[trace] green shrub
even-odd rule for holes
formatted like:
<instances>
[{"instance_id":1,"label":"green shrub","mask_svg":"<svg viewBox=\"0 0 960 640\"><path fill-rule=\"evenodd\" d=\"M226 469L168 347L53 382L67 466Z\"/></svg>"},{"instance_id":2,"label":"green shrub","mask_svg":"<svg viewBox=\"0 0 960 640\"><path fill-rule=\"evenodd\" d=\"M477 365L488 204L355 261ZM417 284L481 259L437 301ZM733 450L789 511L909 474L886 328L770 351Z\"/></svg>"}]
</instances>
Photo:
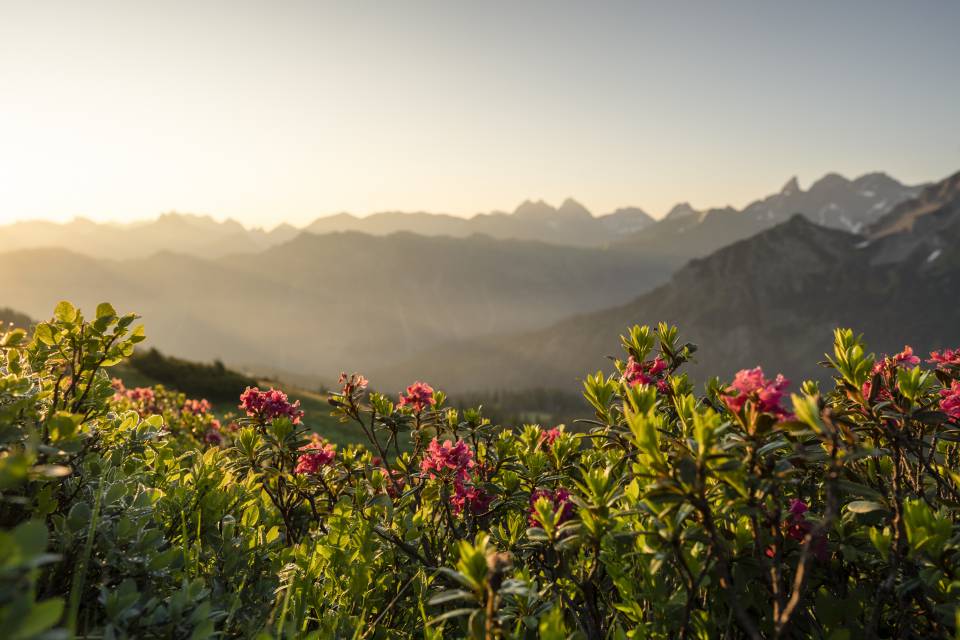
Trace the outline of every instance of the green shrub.
<instances>
[{"instance_id":1,"label":"green shrub","mask_svg":"<svg viewBox=\"0 0 960 640\"><path fill-rule=\"evenodd\" d=\"M953 637L957 630L960 577L960 352L933 353L926 369L909 348L892 357L874 358L851 331L839 330L830 363L837 383L828 391L806 382L792 398L782 377L767 378L759 368L740 372L730 385L714 380L698 395L681 370L696 348L680 343L675 327L634 327L622 339L626 359L585 379L584 394L596 414L577 431L496 425L474 409L448 409L446 395L421 382L413 384L396 400L367 391L363 376L342 376L342 389L331 397L332 412L366 439L367 445L332 445L310 431L297 404L277 390L246 389L234 428L222 428L202 403L161 389L128 390L112 383L106 370L130 355L144 335L134 318L101 304L90 322L68 303L59 304L52 320L38 324L29 339L21 329L0 337L0 620L7 637L119 637L508 638Z\"/></svg>"}]
</instances>

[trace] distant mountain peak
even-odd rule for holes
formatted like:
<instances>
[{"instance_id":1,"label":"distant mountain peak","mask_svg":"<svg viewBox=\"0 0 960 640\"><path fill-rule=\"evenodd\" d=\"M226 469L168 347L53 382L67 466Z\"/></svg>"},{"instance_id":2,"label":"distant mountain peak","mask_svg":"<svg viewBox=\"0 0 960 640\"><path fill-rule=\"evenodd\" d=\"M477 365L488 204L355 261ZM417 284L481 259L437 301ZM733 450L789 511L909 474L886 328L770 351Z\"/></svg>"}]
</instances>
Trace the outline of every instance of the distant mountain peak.
<instances>
[{"instance_id":1,"label":"distant mountain peak","mask_svg":"<svg viewBox=\"0 0 960 640\"><path fill-rule=\"evenodd\" d=\"M569 217L593 217L590 211L580 203L572 198L566 198L557 210L559 214Z\"/></svg>"},{"instance_id":2,"label":"distant mountain peak","mask_svg":"<svg viewBox=\"0 0 960 640\"><path fill-rule=\"evenodd\" d=\"M798 192L801 190L799 186L798 179L796 176L792 176L786 183L782 188L780 192L781 195L790 195Z\"/></svg>"},{"instance_id":3,"label":"distant mountain peak","mask_svg":"<svg viewBox=\"0 0 960 640\"><path fill-rule=\"evenodd\" d=\"M557 213L557 209L542 200L530 201L532 200L524 200L515 210L513 215L521 217L543 217L552 215Z\"/></svg>"},{"instance_id":4,"label":"distant mountain peak","mask_svg":"<svg viewBox=\"0 0 960 640\"><path fill-rule=\"evenodd\" d=\"M675 219L692 215L699 214L699 212L692 207L688 202L682 202L675 205L666 215L664 219Z\"/></svg>"}]
</instances>

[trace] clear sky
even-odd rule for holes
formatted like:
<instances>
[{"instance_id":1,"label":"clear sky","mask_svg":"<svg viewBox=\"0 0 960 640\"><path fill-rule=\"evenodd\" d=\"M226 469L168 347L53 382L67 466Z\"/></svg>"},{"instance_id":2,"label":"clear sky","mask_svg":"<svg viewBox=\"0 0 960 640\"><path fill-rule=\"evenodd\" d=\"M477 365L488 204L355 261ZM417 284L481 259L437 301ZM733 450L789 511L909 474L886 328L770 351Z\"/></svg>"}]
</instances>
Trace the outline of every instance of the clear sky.
<instances>
[{"instance_id":1,"label":"clear sky","mask_svg":"<svg viewBox=\"0 0 960 640\"><path fill-rule=\"evenodd\" d=\"M575 197L597 214L632 204L659 216L680 199L699 207L746 204L798 175L803 186L830 170L853 176L879 169L908 182L937 179L960 168L960 1L889 1L518 2L210 1L0 1L0 221L44 217L130 220L174 209L269 226L284 220L299 224L337 211L424 210L465 215L493 209L511 210L522 199Z\"/></svg>"}]
</instances>

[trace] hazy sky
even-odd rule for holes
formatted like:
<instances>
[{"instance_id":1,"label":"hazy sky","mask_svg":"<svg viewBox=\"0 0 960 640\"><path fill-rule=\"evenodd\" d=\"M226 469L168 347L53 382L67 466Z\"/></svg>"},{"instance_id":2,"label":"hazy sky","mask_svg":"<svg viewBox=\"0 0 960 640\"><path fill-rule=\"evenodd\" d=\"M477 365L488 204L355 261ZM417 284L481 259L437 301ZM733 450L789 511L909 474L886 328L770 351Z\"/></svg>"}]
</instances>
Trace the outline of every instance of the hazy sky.
<instances>
[{"instance_id":1,"label":"hazy sky","mask_svg":"<svg viewBox=\"0 0 960 640\"><path fill-rule=\"evenodd\" d=\"M174 209L270 226L284 219L298 224L336 211L423 210L461 214L512 208L522 199L575 197L597 214L632 204L659 216L680 199L698 207L744 203L777 189L794 173L804 187L828 170L854 175L881 169L907 182L937 179L960 168L960 2L950 0L791 2L456 2L130 1L101 2L0 0L0 221L38 217L131 220Z\"/></svg>"}]
</instances>

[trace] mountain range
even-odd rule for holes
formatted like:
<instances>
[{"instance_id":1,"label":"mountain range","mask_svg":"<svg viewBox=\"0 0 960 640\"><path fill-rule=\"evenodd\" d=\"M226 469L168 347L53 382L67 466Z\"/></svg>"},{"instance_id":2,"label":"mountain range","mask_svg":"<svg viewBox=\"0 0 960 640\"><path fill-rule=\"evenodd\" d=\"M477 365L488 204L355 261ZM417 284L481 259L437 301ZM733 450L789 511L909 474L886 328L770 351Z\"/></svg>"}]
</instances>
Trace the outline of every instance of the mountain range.
<instances>
[{"instance_id":1,"label":"mountain range","mask_svg":"<svg viewBox=\"0 0 960 640\"><path fill-rule=\"evenodd\" d=\"M617 338L628 326L666 321L678 325L684 339L701 345L688 371L701 382L706 374L731 377L736 370L762 364L770 371L782 371L795 378L824 379L828 372L817 364L831 348L834 327L850 327L864 334L870 346L879 352L896 353L908 339L919 353L960 343L960 185L960 172L929 187L878 219L860 235L815 224L799 213L755 236L737 242L705 258L692 260L663 285L624 305L576 316L541 330L446 344L418 355L416 360L369 372L372 378L389 387L416 375L442 382L448 390L551 388L577 390L585 373L610 368L603 354L619 355Z\"/></svg>"},{"instance_id":2,"label":"mountain range","mask_svg":"<svg viewBox=\"0 0 960 640\"><path fill-rule=\"evenodd\" d=\"M291 376L297 381L331 382L341 369L367 372L380 388L397 388L424 377L449 390L577 388L579 376L605 366L603 355L616 353L616 336L631 324L664 321L676 323L688 339L702 345L690 373L726 375L757 362L795 377L823 375L813 366L828 347L833 327L844 324L866 332L871 343L884 350L900 349L902 340L916 340L918 348L960 341L957 331L959 175L926 187L908 187L880 173L849 180L831 173L804 190L792 179L783 189L744 208L699 211L684 203L653 223L641 210L626 208L598 218L571 199L556 208L541 202L525 202L512 214L485 214L469 218L400 213L322 218L304 230L283 226L268 232L178 213L133 225L23 223L0 228L0 270L6 278L0 303L39 318L46 317L59 299L69 299L89 309L102 300L143 314L151 344L174 356L227 363L263 374ZM30 225L50 235L41 245L31 244Z\"/></svg>"},{"instance_id":3,"label":"mountain range","mask_svg":"<svg viewBox=\"0 0 960 640\"><path fill-rule=\"evenodd\" d=\"M303 232L318 234L352 231L381 236L401 232L462 238L478 234L506 240L527 240L565 246L596 247L622 243L674 267L786 220L793 213L800 212L819 224L856 231L876 221L901 202L917 194L919 187L907 186L882 173L870 173L851 181L836 174L828 174L803 191L794 177L780 192L764 197L740 211L728 207L698 211L686 203L675 206L662 220L655 220L638 207L625 207L597 217L575 200L569 198L556 208L540 200L523 202L511 213L497 212L478 214L468 218L444 214L385 212L359 217L346 213L322 217L301 229L283 223L272 230L248 229L232 219L220 223L207 216L167 212L153 220L127 224L100 224L81 218L63 224L39 221L26 221L0 226L0 251L58 247L93 257L136 258L166 251L213 259L232 254L252 254L283 244Z\"/></svg>"}]
</instances>

